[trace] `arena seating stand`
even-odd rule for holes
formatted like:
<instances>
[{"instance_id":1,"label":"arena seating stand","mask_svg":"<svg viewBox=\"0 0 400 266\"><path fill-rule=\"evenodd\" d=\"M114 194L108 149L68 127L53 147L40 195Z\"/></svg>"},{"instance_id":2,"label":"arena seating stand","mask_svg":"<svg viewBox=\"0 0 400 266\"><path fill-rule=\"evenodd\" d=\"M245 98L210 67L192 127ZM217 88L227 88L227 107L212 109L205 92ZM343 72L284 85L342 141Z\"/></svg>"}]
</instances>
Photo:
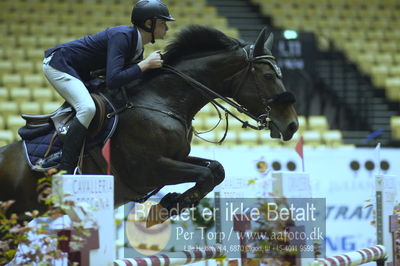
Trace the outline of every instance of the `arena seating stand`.
<instances>
[{"instance_id":1,"label":"arena seating stand","mask_svg":"<svg viewBox=\"0 0 400 266\"><path fill-rule=\"evenodd\" d=\"M327 0L305 0L273 1L254 0L250 1L259 9L260 13L269 18L274 26L281 29L288 29L303 32L311 32L315 34L320 52L317 66L321 80L326 85L316 89L333 91L339 100L339 105L346 105L349 111L354 114L352 118L353 128L349 125L336 125L342 130L345 143L353 143L361 146L366 145L371 145L376 141L380 141L387 145L398 145L390 123L391 116L399 115L400 108L400 82L399 78L400 64L399 28L400 22L400 3L395 0L370 0L366 1L356 0L341 0L337 1ZM377 139L368 141L368 137L377 133Z\"/></svg>"},{"instance_id":2,"label":"arena seating stand","mask_svg":"<svg viewBox=\"0 0 400 266\"><path fill-rule=\"evenodd\" d=\"M167 39L146 47L146 55L155 50L162 50L175 33L188 24L199 24L213 26L233 37L253 40L264 24L271 24L276 27L315 32L319 48L323 51L329 51L333 48L347 56L344 60L352 60L358 71L371 77L372 84L382 88L383 95L398 103L400 93L399 64L400 59L398 41L399 35L394 29L398 28L398 7L397 2L388 0L382 1L375 0L361 1L341 1L336 11L332 2L325 0L314 1L308 0L282 2L277 0L270 1L252 0L253 4L243 1L201 0L197 1L183 0L166 0L172 14L177 18L179 23L171 24ZM0 115L2 122L0 126L0 144L8 143L18 138L14 131L18 124L17 120L8 121L9 116L18 115L23 112L34 113L52 112L63 101L51 87L42 74L41 65L44 50L52 46L114 25L129 24L130 10L124 1L118 0L51 0L5 0L0 2L0 31L4 33L0 37ZM269 132L257 132L242 129L230 118L231 130L225 145L248 145L293 146L300 134L304 136L306 144L313 146L323 145L336 146L356 142L348 141L347 131L338 124L332 123L331 119L324 112L309 114L299 113L300 129L291 142L286 143L268 138ZM209 129L215 121L216 114L208 106L196 117L194 124L198 131ZM387 107L380 97L377 101L382 113L392 115L391 131L393 138L398 138L396 113ZM363 19L354 19L369 14L376 7L382 15L372 14L376 18L376 25L369 30L361 27L372 26ZM325 116L326 124L323 129L314 127L314 116L321 117ZM224 133L223 121L216 132L205 136L215 140ZM237 7L221 9L221 2L229 2ZM251 21L246 16L247 12L258 12ZM194 145L209 145L194 137ZM363 11L346 11L346 7L358 4L351 9L363 9ZM381 19L385 16L389 16L392 21ZM387 126L384 130L385 134L391 129ZM383 32L378 31L385 25L387 26ZM388 119L380 122L389 125ZM325 80L327 87L333 86ZM340 100L340 93L334 92ZM365 130L374 130L372 126ZM388 41L382 42L378 37Z\"/></svg>"}]
</instances>

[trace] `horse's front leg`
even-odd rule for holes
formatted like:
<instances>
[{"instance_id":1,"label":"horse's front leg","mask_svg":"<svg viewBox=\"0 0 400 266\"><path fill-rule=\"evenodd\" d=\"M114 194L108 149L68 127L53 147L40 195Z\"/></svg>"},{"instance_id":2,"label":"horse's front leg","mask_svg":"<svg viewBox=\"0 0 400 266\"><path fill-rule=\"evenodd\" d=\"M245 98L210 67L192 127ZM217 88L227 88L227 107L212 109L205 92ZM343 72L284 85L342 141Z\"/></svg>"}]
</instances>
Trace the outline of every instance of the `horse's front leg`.
<instances>
[{"instance_id":1,"label":"horse's front leg","mask_svg":"<svg viewBox=\"0 0 400 266\"><path fill-rule=\"evenodd\" d=\"M198 175L196 179L196 185L183 193L184 194L172 193L168 194L162 199L161 204L168 208L175 207L176 204L181 204L182 207L188 207L192 205L197 205L201 199L205 197L213 188L219 184L224 180L225 176L225 172L223 167L218 161L212 160L196 157L188 157L184 162L203 168L204 175Z\"/></svg>"},{"instance_id":2,"label":"horse's front leg","mask_svg":"<svg viewBox=\"0 0 400 266\"><path fill-rule=\"evenodd\" d=\"M161 206L169 210L178 210L174 213L169 213L173 215L175 214L179 214L183 209L197 205L201 199L209 193L212 189L223 181L225 176L224 170L221 164L217 161L194 157L189 157L184 161L177 161L167 158L163 158L157 162L157 172L160 171L155 177L160 173L163 179L156 178L158 182L162 181L161 185L170 185L190 182L194 182L196 185L181 194L175 193L170 193L163 197L160 203Z\"/></svg>"},{"instance_id":3,"label":"horse's front leg","mask_svg":"<svg viewBox=\"0 0 400 266\"><path fill-rule=\"evenodd\" d=\"M201 166L208 168L211 172L211 178L203 179L198 181L193 189L198 191L200 193L204 194L203 197L211 191L212 191L214 187L218 185L224 180L225 176L225 172L223 167L222 164L217 161L196 157L188 157L185 161L196 165Z\"/></svg>"}]
</instances>

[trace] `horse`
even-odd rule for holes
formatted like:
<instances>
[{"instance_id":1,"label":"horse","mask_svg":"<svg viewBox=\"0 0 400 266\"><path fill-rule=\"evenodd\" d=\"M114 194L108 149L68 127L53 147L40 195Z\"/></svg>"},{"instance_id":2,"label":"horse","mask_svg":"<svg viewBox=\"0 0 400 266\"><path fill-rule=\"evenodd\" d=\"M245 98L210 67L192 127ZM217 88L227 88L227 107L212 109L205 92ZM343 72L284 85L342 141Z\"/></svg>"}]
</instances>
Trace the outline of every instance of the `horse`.
<instances>
[{"instance_id":1,"label":"horse","mask_svg":"<svg viewBox=\"0 0 400 266\"><path fill-rule=\"evenodd\" d=\"M246 43L237 39L229 37L220 31L209 27L194 25L182 29L168 45L163 55L165 67L146 73L138 85L126 86L126 97L131 106L120 113L118 126L111 140L111 172L115 181L115 208L131 201L142 201L163 186L191 182L195 185L182 194L172 193L165 195L160 202L171 208L180 203L184 206L195 204L225 179L224 168L218 161L190 156L191 141L193 133L192 120L203 106L217 98L221 98L231 103L236 103L236 107L254 119L258 124L252 128L270 130L270 137L290 140L298 128L297 114L294 107L294 96L284 88L282 75L271 52L273 35L264 28L254 44ZM16 200L10 211L20 214L33 209L44 211L46 207L37 201L38 196L37 187L38 179L44 175L33 171L27 164L21 140L0 148L0 201ZM95 147L84 156L82 174L105 174L107 164L101 154L101 147ZM245 121L245 126L251 125Z\"/></svg>"}]
</instances>

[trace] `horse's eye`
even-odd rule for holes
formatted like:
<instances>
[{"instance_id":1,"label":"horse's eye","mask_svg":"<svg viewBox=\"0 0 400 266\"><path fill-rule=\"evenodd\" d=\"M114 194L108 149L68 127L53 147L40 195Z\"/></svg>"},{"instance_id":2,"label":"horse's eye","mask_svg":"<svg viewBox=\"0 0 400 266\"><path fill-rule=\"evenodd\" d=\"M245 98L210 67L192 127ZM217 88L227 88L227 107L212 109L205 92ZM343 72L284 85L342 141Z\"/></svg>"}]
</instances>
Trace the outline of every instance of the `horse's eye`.
<instances>
[{"instance_id":1,"label":"horse's eye","mask_svg":"<svg viewBox=\"0 0 400 266\"><path fill-rule=\"evenodd\" d=\"M271 80L275 78L275 75L271 73L268 73L264 74L265 79L270 80Z\"/></svg>"}]
</instances>

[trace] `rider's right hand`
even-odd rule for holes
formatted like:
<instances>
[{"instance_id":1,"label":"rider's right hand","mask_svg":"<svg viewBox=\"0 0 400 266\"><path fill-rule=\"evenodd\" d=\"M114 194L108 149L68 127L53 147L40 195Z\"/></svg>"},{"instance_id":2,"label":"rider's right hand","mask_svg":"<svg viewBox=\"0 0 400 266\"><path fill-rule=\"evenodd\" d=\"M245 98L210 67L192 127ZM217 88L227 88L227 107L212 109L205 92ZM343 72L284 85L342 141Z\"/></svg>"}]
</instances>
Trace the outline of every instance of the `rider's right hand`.
<instances>
[{"instance_id":1,"label":"rider's right hand","mask_svg":"<svg viewBox=\"0 0 400 266\"><path fill-rule=\"evenodd\" d=\"M163 61L161 58L160 51L161 50L157 50L152 53L145 59L138 64L142 72L143 72L149 69L153 69L162 67Z\"/></svg>"}]
</instances>

